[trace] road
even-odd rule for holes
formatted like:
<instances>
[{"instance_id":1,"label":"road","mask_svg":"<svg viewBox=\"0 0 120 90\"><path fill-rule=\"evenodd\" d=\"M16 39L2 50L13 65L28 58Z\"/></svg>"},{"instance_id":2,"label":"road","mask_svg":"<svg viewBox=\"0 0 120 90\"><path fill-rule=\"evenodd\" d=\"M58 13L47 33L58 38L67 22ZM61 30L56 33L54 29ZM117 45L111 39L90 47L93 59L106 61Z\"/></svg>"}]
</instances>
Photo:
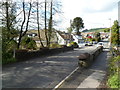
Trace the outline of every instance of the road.
<instances>
[{"instance_id":1,"label":"road","mask_svg":"<svg viewBox=\"0 0 120 90\"><path fill-rule=\"evenodd\" d=\"M70 76L71 77L67 79L59 88L74 88L79 90L79 88L95 88L99 87L100 82L102 81L106 73L107 67L108 67L107 64L108 66L108 61L107 61L109 56L108 52L106 50L100 54L96 59L92 66L87 69L83 69L83 70L78 69L75 73Z\"/></svg>"},{"instance_id":2,"label":"road","mask_svg":"<svg viewBox=\"0 0 120 90\"><path fill-rule=\"evenodd\" d=\"M82 69L77 69L68 79L64 81L64 83L59 86L60 89L65 88L72 88L78 90L80 89L78 88L92 88L92 89L94 88L96 90L95 88L98 88L100 84L100 83L103 79L106 73L108 65L108 59L110 56L109 52L108 54L109 50L109 46L107 41L105 41L103 42L104 46L104 50L96 59L93 63L92 66L87 69L84 69L80 70Z\"/></svg>"},{"instance_id":3,"label":"road","mask_svg":"<svg viewBox=\"0 0 120 90\"><path fill-rule=\"evenodd\" d=\"M53 88L62 80L74 70L78 65L77 66L78 61L77 56L78 56L81 54L79 53L90 52L96 48L97 47L92 46L90 47L84 47L80 49L75 49L72 51L67 52L58 54L55 55L42 58L38 58L27 61L17 63L9 65L2 67L2 84L3 88Z\"/></svg>"}]
</instances>

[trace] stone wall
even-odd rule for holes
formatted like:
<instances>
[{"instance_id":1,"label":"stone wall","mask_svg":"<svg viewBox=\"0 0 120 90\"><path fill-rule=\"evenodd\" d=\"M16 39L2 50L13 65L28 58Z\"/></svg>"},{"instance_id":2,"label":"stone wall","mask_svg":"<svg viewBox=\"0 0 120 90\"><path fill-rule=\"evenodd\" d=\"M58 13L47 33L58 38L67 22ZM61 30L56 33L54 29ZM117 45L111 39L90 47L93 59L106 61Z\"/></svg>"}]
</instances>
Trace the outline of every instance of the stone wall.
<instances>
[{"instance_id":1,"label":"stone wall","mask_svg":"<svg viewBox=\"0 0 120 90\"><path fill-rule=\"evenodd\" d=\"M101 46L97 48L93 51L89 53L87 53L79 54L81 55L77 58L79 59L78 64L80 67L85 67L86 68L90 66L99 54L103 51L103 46L102 48Z\"/></svg>"},{"instance_id":2,"label":"stone wall","mask_svg":"<svg viewBox=\"0 0 120 90\"><path fill-rule=\"evenodd\" d=\"M36 51L32 51L22 50L17 50L15 56L17 60L17 61L21 61L35 58L45 56L47 56L59 53L68 51L73 50L73 47L65 47L61 48L49 49L44 49Z\"/></svg>"}]
</instances>

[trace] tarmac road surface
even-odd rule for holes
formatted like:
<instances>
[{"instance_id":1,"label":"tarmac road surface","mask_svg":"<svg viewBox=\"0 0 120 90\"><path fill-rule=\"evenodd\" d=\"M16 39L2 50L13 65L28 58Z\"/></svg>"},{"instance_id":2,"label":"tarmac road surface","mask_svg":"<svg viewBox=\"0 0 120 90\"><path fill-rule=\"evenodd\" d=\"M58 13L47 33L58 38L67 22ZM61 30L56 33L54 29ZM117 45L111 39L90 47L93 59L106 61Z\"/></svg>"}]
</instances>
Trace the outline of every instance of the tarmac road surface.
<instances>
[{"instance_id":1,"label":"tarmac road surface","mask_svg":"<svg viewBox=\"0 0 120 90\"><path fill-rule=\"evenodd\" d=\"M17 63L4 66L3 68L2 66L2 87L5 88L53 88L62 80L74 70L78 65L77 66L78 61L77 56L78 56L81 54L79 53L90 52L95 49L97 48L93 46L90 47L84 47L80 49L75 49L72 51L62 53L51 56L46 57L42 58L30 59L32 60Z\"/></svg>"}]
</instances>

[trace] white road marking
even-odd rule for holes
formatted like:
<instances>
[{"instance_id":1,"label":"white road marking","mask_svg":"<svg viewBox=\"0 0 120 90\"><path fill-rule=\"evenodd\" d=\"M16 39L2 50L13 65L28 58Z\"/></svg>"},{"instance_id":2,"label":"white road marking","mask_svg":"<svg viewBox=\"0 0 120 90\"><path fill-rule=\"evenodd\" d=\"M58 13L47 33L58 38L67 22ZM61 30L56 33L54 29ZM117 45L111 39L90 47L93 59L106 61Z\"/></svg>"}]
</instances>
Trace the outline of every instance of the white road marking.
<instances>
[{"instance_id":1,"label":"white road marking","mask_svg":"<svg viewBox=\"0 0 120 90\"><path fill-rule=\"evenodd\" d=\"M55 90L61 86L73 73L79 69L79 67L78 67L72 72L64 79L57 85L55 86L53 90Z\"/></svg>"}]
</instances>

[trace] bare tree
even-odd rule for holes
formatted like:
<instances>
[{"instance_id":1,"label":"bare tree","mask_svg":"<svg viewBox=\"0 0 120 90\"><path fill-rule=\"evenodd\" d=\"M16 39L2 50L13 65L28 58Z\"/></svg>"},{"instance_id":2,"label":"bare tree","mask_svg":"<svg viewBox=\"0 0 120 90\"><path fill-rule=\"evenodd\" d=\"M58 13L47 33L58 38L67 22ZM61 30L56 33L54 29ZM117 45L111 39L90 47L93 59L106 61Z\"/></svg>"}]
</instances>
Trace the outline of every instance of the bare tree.
<instances>
[{"instance_id":1,"label":"bare tree","mask_svg":"<svg viewBox=\"0 0 120 90\"><path fill-rule=\"evenodd\" d=\"M5 28L1 31L4 33L3 38L5 36L7 40L8 40L6 44L10 44L8 43L13 40L17 35L16 36L17 32L17 31L15 27L16 19L14 19L18 16L14 13L16 12L15 6L16 8L16 3L14 3L10 1L9 2L7 1L5 2L1 2L0 4L1 8L0 8L2 11L1 13L0 11L1 18L0 19L2 23L2 27Z\"/></svg>"},{"instance_id":2,"label":"bare tree","mask_svg":"<svg viewBox=\"0 0 120 90\"><path fill-rule=\"evenodd\" d=\"M37 20L38 30L38 34L39 40L41 44L42 47L44 47L44 46L41 39L40 33L40 29L39 25L40 27L39 22L39 3L37 1Z\"/></svg>"},{"instance_id":3,"label":"bare tree","mask_svg":"<svg viewBox=\"0 0 120 90\"><path fill-rule=\"evenodd\" d=\"M15 6L16 8L16 3L15 3L11 1L6 0L5 2L0 2L0 10L2 10L2 12L0 12L0 17L1 15L0 19L2 23L0 29L2 26L2 48L3 52L2 50L3 57L2 55L3 60L5 60L9 59L13 57L12 54L14 48L15 50L16 46L16 40L15 42L14 38L17 37L17 33L18 33L15 27L16 19L17 15L16 14L16 10ZM9 53L9 57L8 55Z\"/></svg>"},{"instance_id":4,"label":"bare tree","mask_svg":"<svg viewBox=\"0 0 120 90\"><path fill-rule=\"evenodd\" d=\"M50 12L50 16L48 28L48 44L50 45L51 38L52 32L52 13L53 15L52 11L52 7L53 3L52 0L51 1Z\"/></svg>"},{"instance_id":5,"label":"bare tree","mask_svg":"<svg viewBox=\"0 0 120 90\"><path fill-rule=\"evenodd\" d=\"M47 29L47 17L46 13L47 9L47 4L46 0L45 1L45 32L46 42L46 46L47 48L49 44L48 39L47 32L48 34Z\"/></svg>"},{"instance_id":6,"label":"bare tree","mask_svg":"<svg viewBox=\"0 0 120 90\"><path fill-rule=\"evenodd\" d=\"M23 31L23 27L25 23L26 19L25 4L24 0L22 3L23 7L23 14L24 14L23 18L24 16L23 21L21 26L20 33L18 43L17 49L18 48L19 50L22 38L26 33L28 31L28 27L30 16L32 5L30 1L29 3L29 7L28 16L27 20L26 27L25 31Z\"/></svg>"},{"instance_id":7,"label":"bare tree","mask_svg":"<svg viewBox=\"0 0 120 90\"><path fill-rule=\"evenodd\" d=\"M19 49L22 37L23 29L24 24L26 19L25 12L25 2L23 0L22 4L23 6L23 11L24 15L23 18L24 16L23 21L21 27L20 33L19 37L18 44L17 48Z\"/></svg>"},{"instance_id":8,"label":"bare tree","mask_svg":"<svg viewBox=\"0 0 120 90\"><path fill-rule=\"evenodd\" d=\"M45 0L45 35L46 35L46 46L49 47L51 41L52 35L53 34L53 30L55 30L55 29L53 29L53 25L55 25L55 20L53 20L53 18L56 13L58 14L58 13L61 13L60 9L59 9L59 6L61 6L59 1L54 1L52 0L50 1L50 3L49 2L46 2L46 0ZM50 8L47 12L49 12L49 14L47 13L47 17L46 17L46 6L49 6L47 8ZM48 25L46 25L47 23ZM49 27L47 28L47 26ZM47 5L46 4L47 3ZM49 5L48 4L49 4ZM49 15L49 16L48 15ZM48 18L49 17L49 18Z\"/></svg>"}]
</instances>

